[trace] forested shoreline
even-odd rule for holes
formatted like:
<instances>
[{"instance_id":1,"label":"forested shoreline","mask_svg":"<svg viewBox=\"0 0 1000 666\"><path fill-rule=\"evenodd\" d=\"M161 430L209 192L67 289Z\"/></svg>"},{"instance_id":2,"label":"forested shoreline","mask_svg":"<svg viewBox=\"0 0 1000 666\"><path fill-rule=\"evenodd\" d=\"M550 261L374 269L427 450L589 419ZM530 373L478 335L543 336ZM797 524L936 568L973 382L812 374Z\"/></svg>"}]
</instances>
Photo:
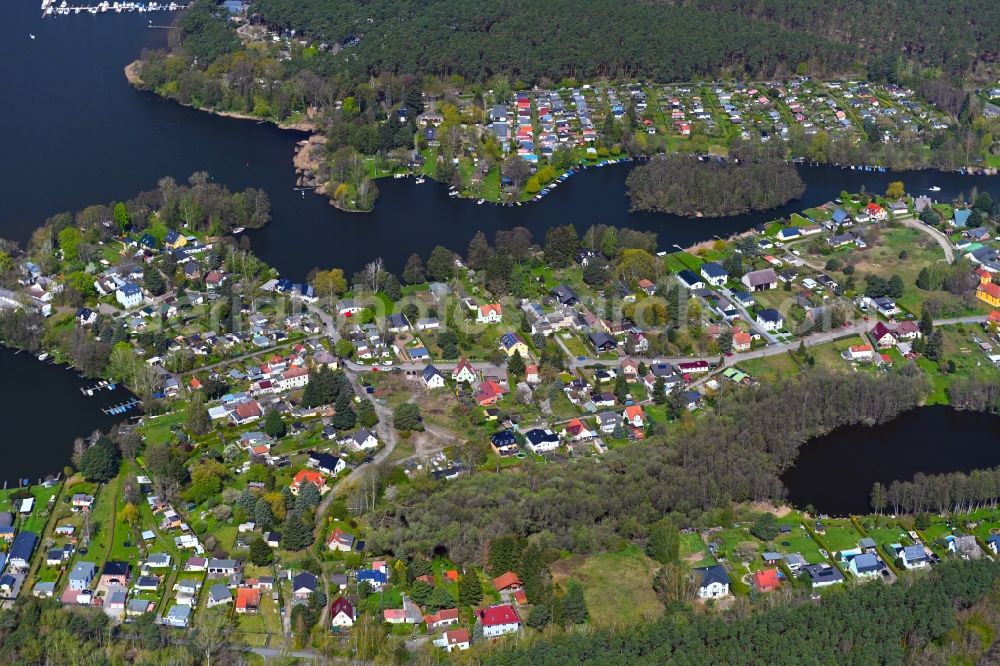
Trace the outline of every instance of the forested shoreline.
<instances>
[{"instance_id":1,"label":"forested shoreline","mask_svg":"<svg viewBox=\"0 0 1000 666\"><path fill-rule=\"evenodd\" d=\"M686 155L668 154L641 165L632 170L626 179L631 211L653 211L687 216L694 215L709 217L727 216L774 208L802 195L806 188L794 165L774 158L742 161L710 159L702 162Z\"/></svg>"},{"instance_id":2,"label":"forested shoreline","mask_svg":"<svg viewBox=\"0 0 1000 666\"><path fill-rule=\"evenodd\" d=\"M526 466L514 482L507 474L476 473L442 485L416 483L406 489L382 517L375 520L377 531L370 542L375 548L398 555L446 552L457 562L480 562L490 539L503 535L535 536L546 546L581 553L598 552L672 513L689 518L734 502L776 500L785 493L778 475L795 461L800 446L810 439L844 425L883 423L920 404L929 391L925 380L915 368L907 367L877 379L866 374L834 375L813 371L786 382L720 395L712 418L683 421L678 427L635 446L610 451L600 465L584 461L570 466Z\"/></svg>"}]
</instances>

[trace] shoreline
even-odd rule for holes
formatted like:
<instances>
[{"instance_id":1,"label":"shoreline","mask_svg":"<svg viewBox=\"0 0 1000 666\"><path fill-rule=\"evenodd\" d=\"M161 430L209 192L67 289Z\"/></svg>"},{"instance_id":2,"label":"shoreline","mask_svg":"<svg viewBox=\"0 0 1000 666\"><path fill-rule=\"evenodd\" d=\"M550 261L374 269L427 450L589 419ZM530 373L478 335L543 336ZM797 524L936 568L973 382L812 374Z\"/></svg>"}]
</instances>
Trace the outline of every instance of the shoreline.
<instances>
[{"instance_id":1,"label":"shoreline","mask_svg":"<svg viewBox=\"0 0 1000 666\"><path fill-rule=\"evenodd\" d=\"M244 113L216 110L198 106L188 103L184 103L172 98L168 98L158 94L148 88L137 71L141 60L135 60L124 67L124 75L127 81L134 87L152 92L162 99L166 99L182 106L221 117L255 121L261 124L269 124L281 130L303 132L316 132L318 128L315 123L308 121L290 122L276 121Z\"/></svg>"}]
</instances>

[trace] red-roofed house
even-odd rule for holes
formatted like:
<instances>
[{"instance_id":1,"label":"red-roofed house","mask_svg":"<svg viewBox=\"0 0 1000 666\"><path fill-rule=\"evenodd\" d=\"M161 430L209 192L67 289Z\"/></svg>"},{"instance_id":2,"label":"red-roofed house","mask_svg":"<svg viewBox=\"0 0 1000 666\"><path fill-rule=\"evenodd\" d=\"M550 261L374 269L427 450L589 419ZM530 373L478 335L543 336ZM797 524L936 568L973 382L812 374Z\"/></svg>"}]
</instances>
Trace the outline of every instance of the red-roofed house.
<instances>
[{"instance_id":1,"label":"red-roofed house","mask_svg":"<svg viewBox=\"0 0 1000 666\"><path fill-rule=\"evenodd\" d=\"M864 360L869 361L874 359L874 353L872 345L868 344L861 345L853 345L848 349L850 360Z\"/></svg>"},{"instance_id":2,"label":"red-roofed house","mask_svg":"<svg viewBox=\"0 0 1000 666\"><path fill-rule=\"evenodd\" d=\"M355 540L353 536L342 530L338 526L327 539L327 544L330 551L352 552Z\"/></svg>"},{"instance_id":3,"label":"red-roofed house","mask_svg":"<svg viewBox=\"0 0 1000 666\"><path fill-rule=\"evenodd\" d=\"M560 435L573 441L581 441L591 439L596 436L596 433L588 428L580 419L575 418L565 425Z\"/></svg>"},{"instance_id":4,"label":"red-roofed house","mask_svg":"<svg viewBox=\"0 0 1000 666\"><path fill-rule=\"evenodd\" d=\"M733 351L740 352L749 350L751 346L751 338L750 334L744 331L738 331L733 334L732 341L732 347Z\"/></svg>"},{"instance_id":5,"label":"red-roofed house","mask_svg":"<svg viewBox=\"0 0 1000 666\"><path fill-rule=\"evenodd\" d=\"M879 348L884 349L894 347L897 341L894 332L890 329L882 322L878 322L870 332L870 336Z\"/></svg>"},{"instance_id":6,"label":"red-roofed house","mask_svg":"<svg viewBox=\"0 0 1000 666\"><path fill-rule=\"evenodd\" d=\"M478 387L475 395L477 402L480 406L488 406L495 405L503 395L503 390L497 382L493 381L484 381Z\"/></svg>"},{"instance_id":7,"label":"red-roofed house","mask_svg":"<svg viewBox=\"0 0 1000 666\"><path fill-rule=\"evenodd\" d=\"M540 378L538 366L534 364L530 364L525 367L525 379L527 383L532 384L536 384L540 383Z\"/></svg>"},{"instance_id":8,"label":"red-roofed house","mask_svg":"<svg viewBox=\"0 0 1000 666\"><path fill-rule=\"evenodd\" d=\"M490 323L498 323L502 322L502 309L500 304L495 303L480 306L477 313L477 323L487 324Z\"/></svg>"},{"instance_id":9,"label":"red-roofed house","mask_svg":"<svg viewBox=\"0 0 1000 666\"><path fill-rule=\"evenodd\" d=\"M513 597L516 603L520 606L525 606L528 602L526 592L522 589L514 590Z\"/></svg>"},{"instance_id":10,"label":"red-roofed house","mask_svg":"<svg viewBox=\"0 0 1000 666\"><path fill-rule=\"evenodd\" d=\"M994 307L1000 306L1000 285L991 282L981 282L977 288L976 295L979 299Z\"/></svg>"},{"instance_id":11,"label":"red-roofed house","mask_svg":"<svg viewBox=\"0 0 1000 666\"><path fill-rule=\"evenodd\" d=\"M259 404L255 401L249 401L238 404L234 411L229 414L236 424L243 424L255 421L261 418L262 412Z\"/></svg>"},{"instance_id":12,"label":"red-roofed house","mask_svg":"<svg viewBox=\"0 0 1000 666\"><path fill-rule=\"evenodd\" d=\"M352 604L345 597L340 597L333 602L330 607L331 625L335 627L349 627L353 626L356 616L356 612Z\"/></svg>"},{"instance_id":13,"label":"red-roofed house","mask_svg":"<svg viewBox=\"0 0 1000 666\"><path fill-rule=\"evenodd\" d=\"M630 382L635 381L638 377L639 364L635 359L629 358L625 358L620 364L621 371L626 380Z\"/></svg>"},{"instance_id":14,"label":"red-roofed house","mask_svg":"<svg viewBox=\"0 0 1000 666\"><path fill-rule=\"evenodd\" d=\"M763 592L776 589L780 586L780 582L777 569L772 569L763 570L756 572L752 575L752 581L755 588L759 591Z\"/></svg>"},{"instance_id":15,"label":"red-roofed house","mask_svg":"<svg viewBox=\"0 0 1000 666\"><path fill-rule=\"evenodd\" d=\"M449 582L458 582L460 576L458 571L454 569L443 572L445 577Z\"/></svg>"},{"instance_id":16,"label":"red-roofed house","mask_svg":"<svg viewBox=\"0 0 1000 666\"><path fill-rule=\"evenodd\" d=\"M877 204L873 203L869 203L865 210L872 220L880 221L887 219L888 215L887 211Z\"/></svg>"},{"instance_id":17,"label":"red-roofed house","mask_svg":"<svg viewBox=\"0 0 1000 666\"><path fill-rule=\"evenodd\" d=\"M301 487L304 483L312 483L319 489L321 494L325 493L328 489L326 483L326 476L318 471L306 469L301 469L295 476L290 486L291 492L297 495Z\"/></svg>"},{"instance_id":18,"label":"red-roofed house","mask_svg":"<svg viewBox=\"0 0 1000 666\"><path fill-rule=\"evenodd\" d=\"M189 383L190 388L193 390L199 390L202 386L201 382L199 381L197 377L192 377Z\"/></svg>"},{"instance_id":19,"label":"red-roofed house","mask_svg":"<svg viewBox=\"0 0 1000 666\"><path fill-rule=\"evenodd\" d=\"M499 591L520 589L523 584L515 572L507 572L493 580L494 587Z\"/></svg>"},{"instance_id":20,"label":"red-roofed house","mask_svg":"<svg viewBox=\"0 0 1000 666\"><path fill-rule=\"evenodd\" d=\"M478 611L477 617L483 629L483 637L495 637L518 631L520 624L520 618L515 608L509 604L502 604Z\"/></svg>"},{"instance_id":21,"label":"red-roofed house","mask_svg":"<svg viewBox=\"0 0 1000 666\"><path fill-rule=\"evenodd\" d=\"M292 390L303 387L308 384L309 378L309 370L304 367L293 367L283 372L278 383L280 389L285 391Z\"/></svg>"},{"instance_id":22,"label":"red-roofed house","mask_svg":"<svg viewBox=\"0 0 1000 666\"><path fill-rule=\"evenodd\" d=\"M242 586L237 591L235 606L236 613L257 613L260 603L260 590Z\"/></svg>"},{"instance_id":23,"label":"red-roofed house","mask_svg":"<svg viewBox=\"0 0 1000 666\"><path fill-rule=\"evenodd\" d=\"M1000 324L1000 310L993 310L990 314L987 319L987 323L995 326Z\"/></svg>"},{"instance_id":24,"label":"red-roofed house","mask_svg":"<svg viewBox=\"0 0 1000 666\"><path fill-rule=\"evenodd\" d=\"M638 281L638 287L648 295L651 296L655 293L656 287L654 283L648 279L644 278Z\"/></svg>"},{"instance_id":25,"label":"red-roofed house","mask_svg":"<svg viewBox=\"0 0 1000 666\"><path fill-rule=\"evenodd\" d=\"M434 640L433 644L437 647L443 648L446 652L450 652L454 650L468 650L470 646L470 633L468 629L464 628L460 628L445 632L440 638Z\"/></svg>"},{"instance_id":26,"label":"red-roofed house","mask_svg":"<svg viewBox=\"0 0 1000 666\"><path fill-rule=\"evenodd\" d=\"M623 416L625 420L633 427L640 428L644 427L645 417L644 411L641 405L632 405L625 408Z\"/></svg>"},{"instance_id":27,"label":"red-roofed house","mask_svg":"<svg viewBox=\"0 0 1000 666\"><path fill-rule=\"evenodd\" d=\"M459 615L457 609L443 609L433 614L425 615L424 618L428 630L431 631L447 626L453 625L459 623Z\"/></svg>"}]
</instances>

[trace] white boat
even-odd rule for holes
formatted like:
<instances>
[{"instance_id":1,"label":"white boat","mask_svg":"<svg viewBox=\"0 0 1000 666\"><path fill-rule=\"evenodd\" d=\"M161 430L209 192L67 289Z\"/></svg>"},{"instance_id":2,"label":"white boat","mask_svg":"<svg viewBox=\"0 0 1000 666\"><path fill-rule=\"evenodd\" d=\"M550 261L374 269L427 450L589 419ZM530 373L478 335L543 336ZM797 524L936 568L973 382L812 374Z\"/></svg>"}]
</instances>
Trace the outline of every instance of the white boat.
<instances>
[{"instance_id":1,"label":"white boat","mask_svg":"<svg viewBox=\"0 0 1000 666\"><path fill-rule=\"evenodd\" d=\"M941 191L941 188L937 186L933 186L927 189L932 192L937 192Z\"/></svg>"},{"instance_id":2,"label":"white boat","mask_svg":"<svg viewBox=\"0 0 1000 666\"><path fill-rule=\"evenodd\" d=\"M485 201L485 199L481 198L477 200L477 205L482 205Z\"/></svg>"},{"instance_id":3,"label":"white boat","mask_svg":"<svg viewBox=\"0 0 1000 666\"><path fill-rule=\"evenodd\" d=\"M415 181L416 184L421 184L425 182L425 178L422 176L418 177L417 177Z\"/></svg>"},{"instance_id":4,"label":"white boat","mask_svg":"<svg viewBox=\"0 0 1000 666\"><path fill-rule=\"evenodd\" d=\"M232 230L232 234L238 234L242 233L246 229L243 227L237 227Z\"/></svg>"},{"instance_id":5,"label":"white boat","mask_svg":"<svg viewBox=\"0 0 1000 666\"><path fill-rule=\"evenodd\" d=\"M44 352L40 354L37 357L39 361L44 361L48 359L49 358L49 354L45 352Z\"/></svg>"}]
</instances>

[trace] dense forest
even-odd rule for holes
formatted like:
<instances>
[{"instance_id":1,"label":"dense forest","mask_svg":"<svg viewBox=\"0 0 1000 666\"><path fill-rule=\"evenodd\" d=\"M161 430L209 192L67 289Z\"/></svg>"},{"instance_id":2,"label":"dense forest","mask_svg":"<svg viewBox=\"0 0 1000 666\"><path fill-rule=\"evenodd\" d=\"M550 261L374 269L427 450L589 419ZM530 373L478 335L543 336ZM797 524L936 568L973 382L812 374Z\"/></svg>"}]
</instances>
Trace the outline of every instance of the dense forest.
<instances>
[{"instance_id":1,"label":"dense forest","mask_svg":"<svg viewBox=\"0 0 1000 666\"><path fill-rule=\"evenodd\" d=\"M989 649L993 633L988 621L979 616L982 640L972 635L963 643L956 639L965 633L955 615L977 603L992 607L996 580L1000 575L1000 565L990 560L942 564L926 577L903 580L891 586L875 583L835 592L816 604L804 597L747 615L735 612L730 620L687 612L672 613L651 624L611 630L556 633L534 643L510 643L487 656L486 663L492 666L553 666L565 664L599 664L606 666L633 664L767 664L771 665L840 664L972 663L976 660L950 661L944 645L954 658L960 651L978 656ZM995 611L990 607L988 617L995 621ZM989 652L981 663L992 663Z\"/></svg>"},{"instance_id":2,"label":"dense forest","mask_svg":"<svg viewBox=\"0 0 1000 666\"><path fill-rule=\"evenodd\" d=\"M389 0L330 2L323 0L256 0L254 7L266 22L350 47L330 57L352 71L357 81L382 72L456 74L479 81L500 73L529 82L602 77L683 80L729 71L735 75L767 76L793 72L800 63L808 63L814 73L833 73L851 68L857 55L853 48L826 40L820 35L785 30L774 24L696 7L631 1L610 3L600 0L503 0L487 3L469 3L463 0Z\"/></svg>"},{"instance_id":3,"label":"dense forest","mask_svg":"<svg viewBox=\"0 0 1000 666\"><path fill-rule=\"evenodd\" d=\"M632 211L653 211L683 215L699 214L707 217L730 216L752 211L774 208L800 196L806 188L794 165L777 159L743 160L718 160L698 161L690 155L669 154L640 165L632 170L626 180Z\"/></svg>"},{"instance_id":4,"label":"dense forest","mask_svg":"<svg viewBox=\"0 0 1000 666\"><path fill-rule=\"evenodd\" d=\"M988 469L976 469L968 473L958 472L928 475L919 472L909 481L894 481L887 487L880 483L874 484L871 494L872 508L879 512L890 509L893 514L906 513L915 514L928 511L944 514L950 512L971 512L986 506L995 507L1000 499L1000 467Z\"/></svg>"},{"instance_id":5,"label":"dense forest","mask_svg":"<svg viewBox=\"0 0 1000 666\"><path fill-rule=\"evenodd\" d=\"M683 420L679 426L630 448L611 450L599 464L582 461L570 466L525 466L519 475L478 473L442 485L417 483L403 491L386 514L372 518L378 529L371 546L397 555L445 551L458 562L481 562L488 540L503 535L537 536L544 546L585 553L598 551L675 511L691 520L704 511L737 501L781 498L784 491L778 475L795 460L799 447L810 438L846 424L885 422L920 403L928 391L924 380L915 368L909 367L877 379L865 374L834 375L813 371L783 383L721 394L712 418Z\"/></svg>"}]
</instances>

